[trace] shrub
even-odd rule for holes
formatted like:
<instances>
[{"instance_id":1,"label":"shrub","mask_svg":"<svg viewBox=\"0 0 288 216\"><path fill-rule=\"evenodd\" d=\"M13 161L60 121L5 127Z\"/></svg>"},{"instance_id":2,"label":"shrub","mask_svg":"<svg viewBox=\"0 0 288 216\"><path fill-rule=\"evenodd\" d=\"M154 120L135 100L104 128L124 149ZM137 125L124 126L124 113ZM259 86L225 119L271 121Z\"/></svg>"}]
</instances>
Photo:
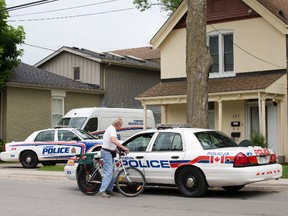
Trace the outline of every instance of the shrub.
<instances>
[{"instance_id":1,"label":"shrub","mask_svg":"<svg viewBox=\"0 0 288 216\"><path fill-rule=\"evenodd\" d=\"M265 138L262 134L254 132L252 132L250 140L254 147L255 146L261 146L263 148L267 148L268 146L266 142Z\"/></svg>"},{"instance_id":2,"label":"shrub","mask_svg":"<svg viewBox=\"0 0 288 216\"><path fill-rule=\"evenodd\" d=\"M4 147L4 143L5 144L3 140L1 138L0 140L0 152L2 152Z\"/></svg>"}]
</instances>

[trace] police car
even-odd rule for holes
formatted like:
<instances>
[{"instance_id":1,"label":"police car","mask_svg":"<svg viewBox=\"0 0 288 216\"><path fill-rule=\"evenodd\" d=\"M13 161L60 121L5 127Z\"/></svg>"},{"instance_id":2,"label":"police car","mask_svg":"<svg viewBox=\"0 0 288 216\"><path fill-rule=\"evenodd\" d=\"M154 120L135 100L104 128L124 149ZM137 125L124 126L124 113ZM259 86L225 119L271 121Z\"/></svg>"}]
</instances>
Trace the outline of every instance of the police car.
<instances>
[{"instance_id":1,"label":"police car","mask_svg":"<svg viewBox=\"0 0 288 216\"><path fill-rule=\"evenodd\" d=\"M124 141L123 145L129 148L130 152L125 159L125 164L131 167L135 167L142 171L146 179L147 185L166 185L177 186L182 195L189 197L196 197L203 196L207 191L209 187L221 187L228 191L237 191L243 188L246 184L263 181L277 179L282 176L282 166L277 163L277 156L275 152L270 149L255 146L241 147L223 133L212 130L189 128L171 128L159 130L149 130L138 133ZM65 174L70 179L76 179L77 167L77 162L75 157L70 159L65 167Z\"/></svg>"},{"instance_id":2,"label":"police car","mask_svg":"<svg viewBox=\"0 0 288 216\"><path fill-rule=\"evenodd\" d=\"M15 162L20 162L24 168L32 168L37 167L38 163L42 163L42 165L54 165L57 163L66 162L71 157L76 154L95 151L101 149L102 141L98 139L90 134L82 130L73 128L57 128L51 129L40 130L32 133L25 141L21 142L13 142L5 144L4 151L0 153L0 158L2 161Z\"/></svg>"}]
</instances>

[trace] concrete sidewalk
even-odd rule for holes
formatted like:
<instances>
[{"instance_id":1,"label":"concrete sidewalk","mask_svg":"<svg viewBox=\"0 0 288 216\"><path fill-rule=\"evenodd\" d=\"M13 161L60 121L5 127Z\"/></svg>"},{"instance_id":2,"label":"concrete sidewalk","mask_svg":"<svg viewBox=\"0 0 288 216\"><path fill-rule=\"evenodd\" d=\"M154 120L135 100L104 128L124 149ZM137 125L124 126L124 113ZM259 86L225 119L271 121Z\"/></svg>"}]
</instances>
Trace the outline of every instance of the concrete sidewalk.
<instances>
[{"instance_id":1,"label":"concrete sidewalk","mask_svg":"<svg viewBox=\"0 0 288 216\"><path fill-rule=\"evenodd\" d=\"M0 178L3 179L16 179L20 180L39 181L49 181L72 182L76 183L77 182L67 179L64 172L54 171L42 171L36 168L34 169L26 169L21 166L22 165L8 164L1 164L0 167ZM268 188L275 187L288 187L288 179L285 179L281 178L277 180L272 180L260 182L252 183L245 186L249 187L270 187Z\"/></svg>"}]
</instances>

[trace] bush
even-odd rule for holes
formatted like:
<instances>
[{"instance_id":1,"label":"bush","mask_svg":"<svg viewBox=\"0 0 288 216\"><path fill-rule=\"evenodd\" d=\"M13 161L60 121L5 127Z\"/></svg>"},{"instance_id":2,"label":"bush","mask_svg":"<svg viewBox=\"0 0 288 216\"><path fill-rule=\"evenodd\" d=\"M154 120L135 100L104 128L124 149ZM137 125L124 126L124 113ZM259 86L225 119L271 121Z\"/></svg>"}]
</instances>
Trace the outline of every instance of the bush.
<instances>
[{"instance_id":1,"label":"bush","mask_svg":"<svg viewBox=\"0 0 288 216\"><path fill-rule=\"evenodd\" d=\"M2 152L4 147L4 143L5 144L3 140L1 138L0 140L0 152Z\"/></svg>"},{"instance_id":2,"label":"bush","mask_svg":"<svg viewBox=\"0 0 288 216\"><path fill-rule=\"evenodd\" d=\"M268 146L266 142L265 138L262 134L258 133L252 132L250 140L254 147L255 146L261 146L263 148L267 148Z\"/></svg>"}]
</instances>

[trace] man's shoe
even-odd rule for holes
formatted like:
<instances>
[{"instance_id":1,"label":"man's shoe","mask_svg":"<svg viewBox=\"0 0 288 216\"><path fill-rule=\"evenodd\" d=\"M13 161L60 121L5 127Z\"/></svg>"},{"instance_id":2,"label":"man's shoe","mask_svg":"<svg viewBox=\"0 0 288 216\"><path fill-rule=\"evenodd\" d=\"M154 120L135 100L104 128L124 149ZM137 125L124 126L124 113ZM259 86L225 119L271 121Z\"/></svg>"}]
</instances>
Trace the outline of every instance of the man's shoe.
<instances>
[{"instance_id":1,"label":"man's shoe","mask_svg":"<svg viewBox=\"0 0 288 216\"><path fill-rule=\"evenodd\" d=\"M117 196L118 194L112 191L106 191L106 194L112 196Z\"/></svg>"},{"instance_id":2,"label":"man's shoe","mask_svg":"<svg viewBox=\"0 0 288 216\"><path fill-rule=\"evenodd\" d=\"M97 197L106 198L110 198L110 195L106 194L108 193L102 192L98 192L97 195Z\"/></svg>"}]
</instances>

